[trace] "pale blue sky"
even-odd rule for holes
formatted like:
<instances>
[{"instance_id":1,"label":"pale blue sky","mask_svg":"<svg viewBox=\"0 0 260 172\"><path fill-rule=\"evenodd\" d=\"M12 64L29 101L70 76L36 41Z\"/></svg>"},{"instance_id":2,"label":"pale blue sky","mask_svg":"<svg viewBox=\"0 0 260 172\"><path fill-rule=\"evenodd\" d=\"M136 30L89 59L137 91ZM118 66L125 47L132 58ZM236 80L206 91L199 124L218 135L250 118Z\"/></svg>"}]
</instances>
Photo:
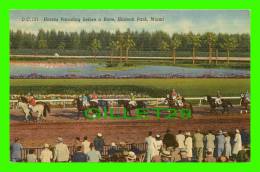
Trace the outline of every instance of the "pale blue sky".
<instances>
[{"instance_id":1,"label":"pale blue sky","mask_svg":"<svg viewBox=\"0 0 260 172\"><path fill-rule=\"evenodd\" d=\"M147 30L153 32L157 30L162 30L168 33L179 32L186 33L190 31L197 33L201 33L209 31L219 33L217 32L234 33L250 33L250 17L249 11L245 10L212 10L195 10L191 11L183 10L134 10L76 10L33 10L35 11L29 10L24 11L22 10L14 10L10 12L10 28L14 30L20 29L24 31L36 33L40 29L50 30L53 29L71 32L78 32L82 30L91 31L93 30L98 31L102 29L114 32L118 29L124 31L128 28L135 31ZM151 22L153 21L143 22L132 21L126 22L106 22L102 21L90 22L60 22L45 22L41 20L45 17L54 18L58 18L62 17L69 18L73 17L82 19L83 17L88 18L99 18L103 19L105 17L115 18L120 17L134 17L135 19L138 17L146 17L150 20L150 17L159 17L164 18L164 22ZM35 22L24 22L20 20L24 17L36 17L41 21Z\"/></svg>"}]
</instances>

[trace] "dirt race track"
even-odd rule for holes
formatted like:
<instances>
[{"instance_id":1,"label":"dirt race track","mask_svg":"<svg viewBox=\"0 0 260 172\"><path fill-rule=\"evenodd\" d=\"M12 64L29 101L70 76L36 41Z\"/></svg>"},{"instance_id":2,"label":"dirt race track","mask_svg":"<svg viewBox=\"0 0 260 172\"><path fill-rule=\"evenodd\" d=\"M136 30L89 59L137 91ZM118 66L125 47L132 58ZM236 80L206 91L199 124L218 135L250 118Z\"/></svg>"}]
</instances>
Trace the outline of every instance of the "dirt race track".
<instances>
[{"instance_id":1,"label":"dirt race track","mask_svg":"<svg viewBox=\"0 0 260 172\"><path fill-rule=\"evenodd\" d=\"M241 115L238 109L234 109L228 114L222 115L219 113L209 113L207 108L200 108L200 110L196 109L192 119L184 120L179 118L175 119L163 119L165 118L158 119L152 116L147 120L106 119L87 120L85 119L77 120L76 117L76 109L52 109L52 111L49 115L46 121L38 123L33 122L29 123L24 122L24 117L21 111L17 109L15 110L11 110L11 121L10 136L11 142L17 137L21 138L22 144L26 147L40 147L45 143L54 144L56 137L60 136L64 138L65 143L69 144L69 145L73 143L73 139L77 136L79 137L88 136L91 142L97 133L97 132L101 132L105 139L106 144L110 144L112 141L117 143L120 141L124 141L128 143L142 143L147 135L148 131L153 131L154 134L159 134L163 135L168 127L173 133L177 133L178 130L186 130L193 131L199 128L203 131L207 131L209 130L216 131L220 129L227 131L233 132L235 128L250 130L250 115L248 114Z\"/></svg>"}]
</instances>

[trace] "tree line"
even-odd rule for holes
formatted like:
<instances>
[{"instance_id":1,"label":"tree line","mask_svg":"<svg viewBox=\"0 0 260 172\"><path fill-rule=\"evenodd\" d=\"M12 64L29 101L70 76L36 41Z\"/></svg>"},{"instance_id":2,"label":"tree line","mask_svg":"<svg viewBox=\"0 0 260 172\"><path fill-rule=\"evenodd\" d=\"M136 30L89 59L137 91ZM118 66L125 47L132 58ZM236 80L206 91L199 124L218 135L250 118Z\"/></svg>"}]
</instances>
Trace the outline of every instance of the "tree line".
<instances>
[{"instance_id":1,"label":"tree line","mask_svg":"<svg viewBox=\"0 0 260 172\"><path fill-rule=\"evenodd\" d=\"M46 30L40 29L36 35L32 33L19 30L16 31L10 30L10 49L56 49L60 51L65 50L86 50L91 51L94 58L100 50L104 50L108 51L110 56L118 55L122 58L124 56L127 62L129 50L138 51L171 51L174 63L175 63L176 51L192 51L193 63L195 63L196 51L208 51L209 63L211 63L213 51L216 55L218 51L225 51L228 58L230 51L250 52L250 36L248 33L234 34L220 33L206 32L201 34L192 32L186 33L177 33L169 34L163 31L148 32L144 30L139 32L128 29L125 33L118 30L114 33L105 30L88 32L84 30L77 32L68 32L52 30Z\"/></svg>"}]
</instances>

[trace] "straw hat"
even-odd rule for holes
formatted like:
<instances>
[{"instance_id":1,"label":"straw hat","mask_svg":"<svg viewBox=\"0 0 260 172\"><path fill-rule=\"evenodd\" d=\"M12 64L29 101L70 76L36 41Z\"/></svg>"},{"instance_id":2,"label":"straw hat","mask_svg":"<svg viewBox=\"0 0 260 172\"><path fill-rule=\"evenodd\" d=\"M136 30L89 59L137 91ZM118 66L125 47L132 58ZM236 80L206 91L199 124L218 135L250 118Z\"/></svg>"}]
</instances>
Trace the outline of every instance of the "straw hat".
<instances>
[{"instance_id":1,"label":"straw hat","mask_svg":"<svg viewBox=\"0 0 260 172\"><path fill-rule=\"evenodd\" d=\"M63 142L63 138L62 137L58 137L57 140L59 142Z\"/></svg>"},{"instance_id":2,"label":"straw hat","mask_svg":"<svg viewBox=\"0 0 260 172\"><path fill-rule=\"evenodd\" d=\"M186 136L190 136L192 134L190 132L186 132L185 134Z\"/></svg>"},{"instance_id":3,"label":"straw hat","mask_svg":"<svg viewBox=\"0 0 260 172\"><path fill-rule=\"evenodd\" d=\"M160 138L160 135L158 134L157 133L156 138Z\"/></svg>"},{"instance_id":4,"label":"straw hat","mask_svg":"<svg viewBox=\"0 0 260 172\"><path fill-rule=\"evenodd\" d=\"M45 143L44 146L44 148L49 148L49 144Z\"/></svg>"},{"instance_id":5,"label":"straw hat","mask_svg":"<svg viewBox=\"0 0 260 172\"><path fill-rule=\"evenodd\" d=\"M99 137L102 137L102 133L97 133L98 138Z\"/></svg>"},{"instance_id":6,"label":"straw hat","mask_svg":"<svg viewBox=\"0 0 260 172\"><path fill-rule=\"evenodd\" d=\"M235 133L240 133L239 129L234 130L237 132Z\"/></svg>"},{"instance_id":7,"label":"straw hat","mask_svg":"<svg viewBox=\"0 0 260 172\"><path fill-rule=\"evenodd\" d=\"M136 158L136 156L134 152L130 151L128 154L127 158L131 160L135 160Z\"/></svg>"},{"instance_id":8,"label":"straw hat","mask_svg":"<svg viewBox=\"0 0 260 172\"><path fill-rule=\"evenodd\" d=\"M115 142L113 142L112 141L111 146L116 146Z\"/></svg>"}]
</instances>

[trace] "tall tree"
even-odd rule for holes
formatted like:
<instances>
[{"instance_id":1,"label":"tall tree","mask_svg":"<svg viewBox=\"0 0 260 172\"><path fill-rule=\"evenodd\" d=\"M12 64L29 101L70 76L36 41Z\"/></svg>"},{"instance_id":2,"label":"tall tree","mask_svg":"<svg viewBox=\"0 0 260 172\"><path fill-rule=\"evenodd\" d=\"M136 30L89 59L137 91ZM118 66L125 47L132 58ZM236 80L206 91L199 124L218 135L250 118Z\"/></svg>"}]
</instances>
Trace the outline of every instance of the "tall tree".
<instances>
[{"instance_id":1,"label":"tall tree","mask_svg":"<svg viewBox=\"0 0 260 172\"><path fill-rule=\"evenodd\" d=\"M195 64L196 53L196 49L200 47L201 46L201 42L200 35L198 34L194 34L191 32L190 31L189 36L191 41L192 49L192 63Z\"/></svg>"},{"instance_id":2,"label":"tall tree","mask_svg":"<svg viewBox=\"0 0 260 172\"><path fill-rule=\"evenodd\" d=\"M209 64L211 64L212 60L212 49L215 45L216 41L217 37L216 39L216 34L215 34L212 32L207 32L206 34L207 38L207 42L209 54L208 53L209 60Z\"/></svg>"},{"instance_id":3,"label":"tall tree","mask_svg":"<svg viewBox=\"0 0 260 172\"><path fill-rule=\"evenodd\" d=\"M117 42L116 41L112 41L111 43L110 41L109 48L111 50L110 59L110 63L112 63L112 59L115 51L118 49Z\"/></svg>"},{"instance_id":4,"label":"tall tree","mask_svg":"<svg viewBox=\"0 0 260 172\"><path fill-rule=\"evenodd\" d=\"M172 51L173 62L175 65L176 61L176 49L180 47L182 42L181 41L180 35L175 33L175 34L172 35L172 39L171 43Z\"/></svg>"},{"instance_id":5,"label":"tall tree","mask_svg":"<svg viewBox=\"0 0 260 172\"><path fill-rule=\"evenodd\" d=\"M230 51L234 49L238 46L238 43L235 38L230 35L226 34L225 34L223 42L220 44L221 48L225 49L227 52L227 63L229 64Z\"/></svg>"},{"instance_id":6,"label":"tall tree","mask_svg":"<svg viewBox=\"0 0 260 172\"><path fill-rule=\"evenodd\" d=\"M94 61L96 61L97 51L98 53L98 51L101 47L100 41L95 38L95 40L94 38L90 45L90 48L94 57Z\"/></svg>"},{"instance_id":7,"label":"tall tree","mask_svg":"<svg viewBox=\"0 0 260 172\"><path fill-rule=\"evenodd\" d=\"M125 61L128 62L128 55L129 49L134 47L135 45L135 43L131 37L129 33L126 33L126 39L124 41L124 45L126 52L126 56Z\"/></svg>"}]
</instances>

